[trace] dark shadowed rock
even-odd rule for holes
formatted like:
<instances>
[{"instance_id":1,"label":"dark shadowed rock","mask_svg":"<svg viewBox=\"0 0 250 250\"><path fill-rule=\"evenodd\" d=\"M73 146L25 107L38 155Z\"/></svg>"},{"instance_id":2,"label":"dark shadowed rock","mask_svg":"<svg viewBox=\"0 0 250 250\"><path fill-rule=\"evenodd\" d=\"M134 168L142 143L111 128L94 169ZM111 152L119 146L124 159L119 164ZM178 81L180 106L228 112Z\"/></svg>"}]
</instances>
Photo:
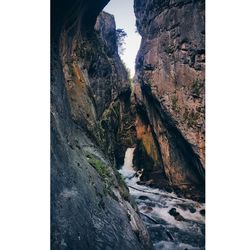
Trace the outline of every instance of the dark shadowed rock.
<instances>
[{"instance_id":1,"label":"dark shadowed rock","mask_svg":"<svg viewBox=\"0 0 250 250\"><path fill-rule=\"evenodd\" d=\"M67 1L52 0L51 28L52 32L51 41L51 249L87 249L91 250L114 249L151 249L151 243L146 229L136 211L137 209L131 205L127 187L119 178L115 166L114 148L119 143L116 135L119 130L119 124L122 119L118 110L126 108L122 98L129 90L127 74L121 62L115 47L111 50L111 44L115 42L113 35L115 31L114 17L103 13L99 19L99 25L94 31L94 27L98 15L108 1L77 0Z\"/></svg>"},{"instance_id":2,"label":"dark shadowed rock","mask_svg":"<svg viewBox=\"0 0 250 250\"><path fill-rule=\"evenodd\" d=\"M173 216L176 220L181 221L185 219L181 216L179 212L177 212L176 208L173 208L169 210L169 214Z\"/></svg>"},{"instance_id":3,"label":"dark shadowed rock","mask_svg":"<svg viewBox=\"0 0 250 250\"><path fill-rule=\"evenodd\" d=\"M205 210L203 209L204 210L200 210L200 214L204 216L205 216Z\"/></svg>"}]
</instances>

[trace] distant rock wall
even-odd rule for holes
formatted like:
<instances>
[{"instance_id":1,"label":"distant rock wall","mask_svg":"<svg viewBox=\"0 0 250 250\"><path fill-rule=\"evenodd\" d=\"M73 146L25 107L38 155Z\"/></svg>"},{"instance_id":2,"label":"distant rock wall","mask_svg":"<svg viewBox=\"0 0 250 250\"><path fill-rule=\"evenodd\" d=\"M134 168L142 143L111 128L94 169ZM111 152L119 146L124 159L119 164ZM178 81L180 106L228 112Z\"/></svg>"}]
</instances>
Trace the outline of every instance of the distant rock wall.
<instances>
[{"instance_id":1,"label":"distant rock wall","mask_svg":"<svg viewBox=\"0 0 250 250\"><path fill-rule=\"evenodd\" d=\"M118 50L116 36L116 30L114 17L104 12L98 16L94 31L84 36L80 33L76 33L72 38L71 47L68 47L69 33L65 31L62 35L60 43L61 60L62 60L67 92L69 99L71 114L74 121L86 131L107 154L111 161L116 160L119 165L121 165L124 157L126 148L134 143L132 135L135 130L134 126L131 127L129 122L132 115L130 115L130 98L131 90L127 72L118 54Z\"/></svg>"},{"instance_id":2,"label":"distant rock wall","mask_svg":"<svg viewBox=\"0 0 250 250\"><path fill-rule=\"evenodd\" d=\"M150 158L154 163L147 174L161 172L163 168L166 176L166 183L184 190L204 190L205 144L205 0L135 0L134 5L138 31L143 38L136 62L136 79L135 94L137 102L138 116L137 120L144 120L143 124L139 121L137 125L138 145L135 156L141 160Z\"/></svg>"},{"instance_id":3,"label":"distant rock wall","mask_svg":"<svg viewBox=\"0 0 250 250\"><path fill-rule=\"evenodd\" d=\"M137 211L137 207L131 199L125 184L115 169L116 163L124 157L126 144L134 143L132 137L126 135L121 125L130 112L129 106L130 89L127 73L117 53L114 18L110 15L103 13L99 16L96 24L97 16L108 1L52 0L51 19L51 160L51 249L94 249L98 250L107 249L124 249L151 249L150 239ZM125 128L134 130L124 123Z\"/></svg>"}]
</instances>

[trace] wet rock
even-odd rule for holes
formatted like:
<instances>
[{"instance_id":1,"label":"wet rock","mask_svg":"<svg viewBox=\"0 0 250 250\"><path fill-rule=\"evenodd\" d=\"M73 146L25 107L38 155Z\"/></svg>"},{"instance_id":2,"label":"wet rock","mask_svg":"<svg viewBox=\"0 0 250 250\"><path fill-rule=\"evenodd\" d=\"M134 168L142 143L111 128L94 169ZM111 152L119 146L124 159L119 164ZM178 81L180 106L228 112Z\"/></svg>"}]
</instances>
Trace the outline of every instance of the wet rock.
<instances>
[{"instance_id":1,"label":"wet rock","mask_svg":"<svg viewBox=\"0 0 250 250\"><path fill-rule=\"evenodd\" d=\"M171 233L168 231L167 227L166 227L162 225L153 225L149 227L150 234L152 238L153 242L160 242L165 240L166 241L173 241L173 237Z\"/></svg>"},{"instance_id":2,"label":"wet rock","mask_svg":"<svg viewBox=\"0 0 250 250\"><path fill-rule=\"evenodd\" d=\"M136 182L138 185L145 185L146 182L144 181L140 181Z\"/></svg>"},{"instance_id":3,"label":"wet rock","mask_svg":"<svg viewBox=\"0 0 250 250\"><path fill-rule=\"evenodd\" d=\"M169 210L169 214L173 216L177 221L184 221L185 220L176 209L177 208L173 208Z\"/></svg>"},{"instance_id":4,"label":"wet rock","mask_svg":"<svg viewBox=\"0 0 250 250\"><path fill-rule=\"evenodd\" d=\"M141 200L147 200L150 199L146 196L139 196L138 199Z\"/></svg>"},{"instance_id":5,"label":"wet rock","mask_svg":"<svg viewBox=\"0 0 250 250\"><path fill-rule=\"evenodd\" d=\"M174 190L170 187L165 187L164 190L169 193L172 193L173 191Z\"/></svg>"},{"instance_id":6,"label":"wet rock","mask_svg":"<svg viewBox=\"0 0 250 250\"><path fill-rule=\"evenodd\" d=\"M153 208L149 206L141 206L141 210L145 213L149 213L153 211Z\"/></svg>"},{"instance_id":7,"label":"wet rock","mask_svg":"<svg viewBox=\"0 0 250 250\"><path fill-rule=\"evenodd\" d=\"M205 216L205 209L201 209L203 210L200 210L200 214L203 216Z\"/></svg>"},{"instance_id":8,"label":"wet rock","mask_svg":"<svg viewBox=\"0 0 250 250\"><path fill-rule=\"evenodd\" d=\"M194 207L190 206L188 208L191 213L195 213L196 211L196 209Z\"/></svg>"},{"instance_id":9,"label":"wet rock","mask_svg":"<svg viewBox=\"0 0 250 250\"><path fill-rule=\"evenodd\" d=\"M138 185L142 185L151 186L153 184L153 180L150 180L146 181L138 181L137 183Z\"/></svg>"},{"instance_id":10,"label":"wet rock","mask_svg":"<svg viewBox=\"0 0 250 250\"><path fill-rule=\"evenodd\" d=\"M151 208L156 207L156 203L154 201L148 200L142 200L136 199L136 200L138 204L142 203L147 205L148 206L153 207Z\"/></svg>"},{"instance_id":11,"label":"wet rock","mask_svg":"<svg viewBox=\"0 0 250 250\"><path fill-rule=\"evenodd\" d=\"M178 213L176 209L177 208L173 208L169 210L169 214L173 216L176 216Z\"/></svg>"},{"instance_id":12,"label":"wet rock","mask_svg":"<svg viewBox=\"0 0 250 250\"><path fill-rule=\"evenodd\" d=\"M186 204L188 205L184 204L179 204L179 208L180 207L185 210L189 210L191 212L189 213L193 213L192 214L196 212L196 210L193 206Z\"/></svg>"},{"instance_id":13,"label":"wet rock","mask_svg":"<svg viewBox=\"0 0 250 250\"><path fill-rule=\"evenodd\" d=\"M196 211L196 209L192 206L188 204L179 204L178 206L186 211L187 210L188 210L192 213L195 213Z\"/></svg>"}]
</instances>

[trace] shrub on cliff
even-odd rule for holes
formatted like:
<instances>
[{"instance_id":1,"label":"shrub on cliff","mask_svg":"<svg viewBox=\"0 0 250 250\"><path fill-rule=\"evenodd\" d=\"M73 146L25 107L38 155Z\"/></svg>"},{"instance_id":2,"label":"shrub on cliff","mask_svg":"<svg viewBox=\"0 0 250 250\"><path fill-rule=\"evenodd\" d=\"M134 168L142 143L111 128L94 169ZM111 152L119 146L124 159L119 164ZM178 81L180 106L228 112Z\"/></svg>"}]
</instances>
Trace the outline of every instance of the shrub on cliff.
<instances>
[{"instance_id":1,"label":"shrub on cliff","mask_svg":"<svg viewBox=\"0 0 250 250\"><path fill-rule=\"evenodd\" d=\"M116 32L116 37L118 49L119 54L122 55L123 55L125 48L124 49L125 40L126 36L127 38L127 33L122 29L117 29Z\"/></svg>"}]
</instances>

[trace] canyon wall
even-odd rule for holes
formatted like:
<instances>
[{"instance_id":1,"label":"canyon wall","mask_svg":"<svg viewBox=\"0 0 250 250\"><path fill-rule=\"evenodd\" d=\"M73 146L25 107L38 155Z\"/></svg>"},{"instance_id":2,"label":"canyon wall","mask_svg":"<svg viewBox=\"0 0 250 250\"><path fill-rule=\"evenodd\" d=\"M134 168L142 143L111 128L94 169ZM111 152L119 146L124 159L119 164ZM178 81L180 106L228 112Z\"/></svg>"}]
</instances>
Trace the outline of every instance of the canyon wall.
<instances>
[{"instance_id":1,"label":"canyon wall","mask_svg":"<svg viewBox=\"0 0 250 250\"><path fill-rule=\"evenodd\" d=\"M144 180L150 180L159 185L175 187L192 195L197 191L204 195L205 159L205 0L134 0L134 6L137 29L143 39L136 60L135 93L135 97L137 108L136 127L138 139L134 162L137 167L144 169Z\"/></svg>"},{"instance_id":2,"label":"canyon wall","mask_svg":"<svg viewBox=\"0 0 250 250\"><path fill-rule=\"evenodd\" d=\"M90 0L51 0L51 245L52 249L152 249L148 233L139 216L137 207L129 194L126 186L116 169L123 164L126 148L135 147L134 165L139 169L144 169L141 181L164 188L173 188L192 198L204 195L205 156L204 127L205 112L204 105L205 55L204 0L178 0L168 1L156 0L134 1L138 32L143 36L141 46L137 56L135 84L132 93L128 74L118 54L116 31L114 16L101 11L109 0L94 1Z\"/></svg>"},{"instance_id":3,"label":"canyon wall","mask_svg":"<svg viewBox=\"0 0 250 250\"><path fill-rule=\"evenodd\" d=\"M52 0L51 5L51 249L152 249L148 233L139 217L137 207L129 195L127 187L117 172L116 165L122 164L126 147L134 145L135 132L130 108L130 87L127 73L119 57L117 50L115 26L114 17L106 13L99 14L108 1Z\"/></svg>"}]
</instances>

